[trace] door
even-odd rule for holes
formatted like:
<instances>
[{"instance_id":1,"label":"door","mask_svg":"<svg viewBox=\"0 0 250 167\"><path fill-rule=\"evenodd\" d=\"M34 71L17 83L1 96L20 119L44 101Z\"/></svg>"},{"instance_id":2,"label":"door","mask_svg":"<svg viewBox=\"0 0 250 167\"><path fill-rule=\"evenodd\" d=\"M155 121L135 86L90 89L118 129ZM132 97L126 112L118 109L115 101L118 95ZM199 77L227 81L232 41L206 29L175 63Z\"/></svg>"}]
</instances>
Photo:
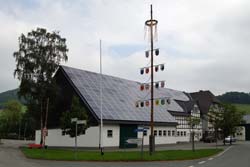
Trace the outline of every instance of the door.
<instances>
[{"instance_id":1,"label":"door","mask_svg":"<svg viewBox=\"0 0 250 167\"><path fill-rule=\"evenodd\" d=\"M245 126L245 130L246 140L250 141L250 124L248 124Z\"/></svg>"},{"instance_id":2,"label":"door","mask_svg":"<svg viewBox=\"0 0 250 167\"><path fill-rule=\"evenodd\" d=\"M128 139L133 138L137 138L137 132L135 130L137 129L137 125L131 125L121 124L120 127L120 146L118 147L123 148L136 148L137 146L137 144L129 144L125 141Z\"/></svg>"}]
</instances>

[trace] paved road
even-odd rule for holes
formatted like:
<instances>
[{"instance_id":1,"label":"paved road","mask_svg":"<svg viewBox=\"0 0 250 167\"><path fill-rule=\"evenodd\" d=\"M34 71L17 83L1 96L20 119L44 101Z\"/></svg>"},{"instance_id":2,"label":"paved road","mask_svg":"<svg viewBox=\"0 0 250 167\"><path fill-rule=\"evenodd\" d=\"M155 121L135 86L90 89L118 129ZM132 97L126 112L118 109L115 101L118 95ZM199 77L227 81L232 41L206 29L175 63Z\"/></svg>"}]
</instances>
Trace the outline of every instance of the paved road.
<instances>
[{"instance_id":1,"label":"paved road","mask_svg":"<svg viewBox=\"0 0 250 167\"><path fill-rule=\"evenodd\" d=\"M10 141L3 141L6 143L0 146L0 167L100 167L98 166L107 167L137 167L155 167L153 166L160 167L250 167L250 142L238 143L230 147L226 147L225 151L222 153L213 157L206 158L197 160L183 161L158 162L113 162L115 163L109 162L75 162L53 161L47 161L26 159L23 155L18 149L18 146L24 143L18 143Z\"/></svg>"}]
</instances>

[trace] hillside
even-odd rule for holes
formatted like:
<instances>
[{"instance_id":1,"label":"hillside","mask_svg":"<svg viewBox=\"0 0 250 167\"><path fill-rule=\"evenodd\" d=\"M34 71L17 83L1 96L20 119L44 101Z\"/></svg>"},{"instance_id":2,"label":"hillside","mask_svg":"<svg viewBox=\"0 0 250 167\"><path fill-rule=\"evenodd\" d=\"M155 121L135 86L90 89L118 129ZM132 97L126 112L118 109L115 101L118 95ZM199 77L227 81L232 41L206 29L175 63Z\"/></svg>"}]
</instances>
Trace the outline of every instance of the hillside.
<instances>
[{"instance_id":1,"label":"hillside","mask_svg":"<svg viewBox=\"0 0 250 167\"><path fill-rule=\"evenodd\" d=\"M223 94L216 97L222 102L228 103L241 104L250 104L250 93L240 92L227 92Z\"/></svg>"},{"instance_id":2,"label":"hillside","mask_svg":"<svg viewBox=\"0 0 250 167\"><path fill-rule=\"evenodd\" d=\"M250 114L250 104L232 104L236 106L237 110L245 112L246 114Z\"/></svg>"},{"instance_id":3,"label":"hillside","mask_svg":"<svg viewBox=\"0 0 250 167\"><path fill-rule=\"evenodd\" d=\"M219 96L217 96L217 97L221 102L234 104L236 106L237 110L246 112L246 113L250 114L250 93L238 92L227 92Z\"/></svg>"},{"instance_id":4,"label":"hillside","mask_svg":"<svg viewBox=\"0 0 250 167\"><path fill-rule=\"evenodd\" d=\"M17 98L19 97L17 95L18 89L12 89L14 90L10 90L5 92L0 93L0 109L3 108L3 104L10 100L17 100L21 101Z\"/></svg>"}]
</instances>

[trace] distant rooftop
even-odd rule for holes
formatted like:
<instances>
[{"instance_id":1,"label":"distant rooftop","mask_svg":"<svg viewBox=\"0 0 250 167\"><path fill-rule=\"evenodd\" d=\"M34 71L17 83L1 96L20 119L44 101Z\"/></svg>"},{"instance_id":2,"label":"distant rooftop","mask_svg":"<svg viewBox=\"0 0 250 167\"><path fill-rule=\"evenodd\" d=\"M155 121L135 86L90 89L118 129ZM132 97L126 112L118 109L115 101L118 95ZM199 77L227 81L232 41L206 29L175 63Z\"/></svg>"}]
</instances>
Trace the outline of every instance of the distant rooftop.
<instances>
[{"instance_id":1,"label":"distant rooftop","mask_svg":"<svg viewBox=\"0 0 250 167\"><path fill-rule=\"evenodd\" d=\"M204 114L208 113L209 109L211 105L211 104L216 103L220 103L220 101L208 90L205 91L201 90L198 92L194 92L189 94L192 96L193 100L195 100L197 102L202 114Z\"/></svg>"},{"instance_id":2,"label":"distant rooftop","mask_svg":"<svg viewBox=\"0 0 250 167\"><path fill-rule=\"evenodd\" d=\"M246 122L246 124L250 124L250 113L249 115L245 115L243 118Z\"/></svg>"}]
</instances>

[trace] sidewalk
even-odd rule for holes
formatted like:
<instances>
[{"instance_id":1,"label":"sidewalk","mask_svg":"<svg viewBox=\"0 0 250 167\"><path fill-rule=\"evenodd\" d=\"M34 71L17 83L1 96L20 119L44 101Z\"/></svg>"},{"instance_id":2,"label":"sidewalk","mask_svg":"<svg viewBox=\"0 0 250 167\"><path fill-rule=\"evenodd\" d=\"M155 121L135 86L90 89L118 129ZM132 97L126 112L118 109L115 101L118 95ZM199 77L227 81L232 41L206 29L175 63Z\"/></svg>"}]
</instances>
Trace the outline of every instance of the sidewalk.
<instances>
[{"instance_id":1,"label":"sidewalk","mask_svg":"<svg viewBox=\"0 0 250 167\"><path fill-rule=\"evenodd\" d=\"M27 146L27 144L32 143L34 143L34 141L26 140L17 140L5 139L1 139L1 143L3 144L0 144L0 148L3 147L15 148L19 148L21 146Z\"/></svg>"}]
</instances>

